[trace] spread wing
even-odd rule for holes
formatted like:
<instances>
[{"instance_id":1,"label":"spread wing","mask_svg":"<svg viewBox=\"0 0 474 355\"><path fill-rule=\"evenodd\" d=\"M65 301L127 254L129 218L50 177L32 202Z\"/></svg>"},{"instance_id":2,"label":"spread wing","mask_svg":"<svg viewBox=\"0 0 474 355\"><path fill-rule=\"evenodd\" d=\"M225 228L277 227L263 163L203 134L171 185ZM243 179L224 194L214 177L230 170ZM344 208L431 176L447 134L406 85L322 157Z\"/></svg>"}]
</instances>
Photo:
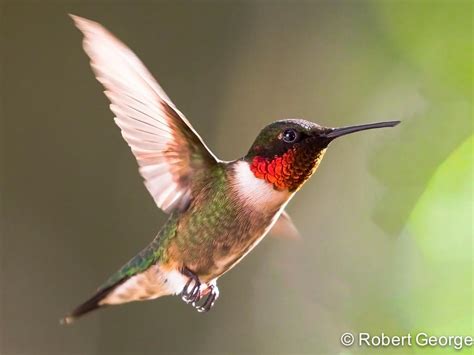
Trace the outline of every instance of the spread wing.
<instances>
[{"instance_id":1,"label":"spread wing","mask_svg":"<svg viewBox=\"0 0 474 355\"><path fill-rule=\"evenodd\" d=\"M83 46L90 60L97 79L106 88L105 93L111 102L110 108L116 116L115 121L122 131L122 135L130 147L139 165L139 170L145 181L146 186L157 205L166 212L186 207L191 198L191 179L196 170L208 168L217 163L217 159L206 146L187 120L177 109L140 60L129 48L101 25L86 19L71 15L77 27L84 35Z\"/></svg>"}]
</instances>

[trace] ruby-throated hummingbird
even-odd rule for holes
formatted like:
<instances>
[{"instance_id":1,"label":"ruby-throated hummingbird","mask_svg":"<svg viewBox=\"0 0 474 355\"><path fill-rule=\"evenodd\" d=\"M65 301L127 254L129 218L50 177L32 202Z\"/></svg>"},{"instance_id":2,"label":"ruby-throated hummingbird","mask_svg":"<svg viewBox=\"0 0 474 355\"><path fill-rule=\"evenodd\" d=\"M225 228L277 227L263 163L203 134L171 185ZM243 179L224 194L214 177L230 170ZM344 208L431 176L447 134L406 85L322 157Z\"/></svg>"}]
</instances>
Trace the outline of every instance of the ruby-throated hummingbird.
<instances>
[{"instance_id":1,"label":"ruby-throated hummingbird","mask_svg":"<svg viewBox=\"0 0 474 355\"><path fill-rule=\"evenodd\" d=\"M148 300L167 295L179 295L199 311L208 311L218 297L217 279L234 266L261 241L268 232L295 233L296 229L284 209L288 202L316 170L328 146L335 138L362 130L396 126L400 121L384 122L339 128L327 128L302 119L287 119L274 122L262 129L245 157L229 162L221 161L210 151L185 117L174 105L136 55L125 45L98 23L72 15L75 24L84 35L83 45L98 81L103 84L118 126L136 158L147 188L158 206L170 217L152 242L117 272L88 300L79 306L62 320L67 323L84 314L100 307L141 300Z\"/></svg>"}]
</instances>

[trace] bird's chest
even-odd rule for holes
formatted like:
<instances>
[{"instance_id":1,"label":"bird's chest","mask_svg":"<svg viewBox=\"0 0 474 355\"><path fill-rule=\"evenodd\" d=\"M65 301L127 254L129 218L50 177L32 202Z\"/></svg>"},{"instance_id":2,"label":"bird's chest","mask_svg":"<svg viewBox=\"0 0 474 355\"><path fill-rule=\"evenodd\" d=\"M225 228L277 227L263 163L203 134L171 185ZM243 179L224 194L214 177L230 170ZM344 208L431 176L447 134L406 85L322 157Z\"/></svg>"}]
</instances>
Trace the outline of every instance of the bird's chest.
<instances>
[{"instance_id":1,"label":"bird's chest","mask_svg":"<svg viewBox=\"0 0 474 355\"><path fill-rule=\"evenodd\" d=\"M231 268L258 244L271 226L275 217L290 197L289 193L273 189L272 185L254 177L247 163L239 162L229 174L225 184L214 186L202 198L198 195L188 211L180 220L177 235L170 244L168 255L181 267L185 266L200 276L203 281L211 280L219 276Z\"/></svg>"}]
</instances>

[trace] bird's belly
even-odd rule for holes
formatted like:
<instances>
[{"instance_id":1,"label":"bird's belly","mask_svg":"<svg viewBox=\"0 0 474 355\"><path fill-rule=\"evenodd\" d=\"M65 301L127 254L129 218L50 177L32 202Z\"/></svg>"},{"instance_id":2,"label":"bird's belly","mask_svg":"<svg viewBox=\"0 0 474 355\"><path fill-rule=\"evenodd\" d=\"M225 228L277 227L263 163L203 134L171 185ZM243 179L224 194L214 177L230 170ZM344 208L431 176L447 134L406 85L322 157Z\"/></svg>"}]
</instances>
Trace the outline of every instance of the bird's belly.
<instances>
[{"instance_id":1,"label":"bird's belly","mask_svg":"<svg viewBox=\"0 0 474 355\"><path fill-rule=\"evenodd\" d=\"M264 234L262 233L261 235L250 238L249 243L243 244L236 247L231 250L226 254L221 252L217 252L213 259L213 264L209 270L207 271L207 275L204 275L206 279L212 280L220 276L231 269L243 259L263 238Z\"/></svg>"},{"instance_id":2,"label":"bird's belly","mask_svg":"<svg viewBox=\"0 0 474 355\"><path fill-rule=\"evenodd\" d=\"M228 236L224 238L225 242L219 243L220 242L215 243L211 253L209 253L209 259L200 265L195 265L195 269L201 280L205 282L208 282L219 277L237 264L261 241L266 234L271 224L271 220L260 228L256 228L245 235L233 236Z\"/></svg>"}]
</instances>

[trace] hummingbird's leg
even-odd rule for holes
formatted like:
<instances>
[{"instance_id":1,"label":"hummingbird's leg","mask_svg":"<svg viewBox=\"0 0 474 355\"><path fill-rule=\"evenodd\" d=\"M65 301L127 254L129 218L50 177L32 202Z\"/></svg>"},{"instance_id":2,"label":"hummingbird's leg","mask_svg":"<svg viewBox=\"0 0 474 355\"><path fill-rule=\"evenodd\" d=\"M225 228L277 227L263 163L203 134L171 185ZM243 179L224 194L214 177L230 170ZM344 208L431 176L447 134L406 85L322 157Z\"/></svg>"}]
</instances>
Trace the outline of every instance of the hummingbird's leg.
<instances>
[{"instance_id":1,"label":"hummingbird's leg","mask_svg":"<svg viewBox=\"0 0 474 355\"><path fill-rule=\"evenodd\" d=\"M189 303L198 301L200 298L200 289L201 283L197 275L187 268L185 267L182 271L183 274L189 278L183 289L181 293L181 297L184 302ZM190 287L192 283L192 288Z\"/></svg>"},{"instance_id":2,"label":"hummingbird's leg","mask_svg":"<svg viewBox=\"0 0 474 355\"><path fill-rule=\"evenodd\" d=\"M201 305L197 306L195 306L197 311L200 312L206 312L210 310L219 296L219 290L215 282L215 281L212 283L208 284L206 291L207 296L205 300Z\"/></svg>"}]
</instances>

